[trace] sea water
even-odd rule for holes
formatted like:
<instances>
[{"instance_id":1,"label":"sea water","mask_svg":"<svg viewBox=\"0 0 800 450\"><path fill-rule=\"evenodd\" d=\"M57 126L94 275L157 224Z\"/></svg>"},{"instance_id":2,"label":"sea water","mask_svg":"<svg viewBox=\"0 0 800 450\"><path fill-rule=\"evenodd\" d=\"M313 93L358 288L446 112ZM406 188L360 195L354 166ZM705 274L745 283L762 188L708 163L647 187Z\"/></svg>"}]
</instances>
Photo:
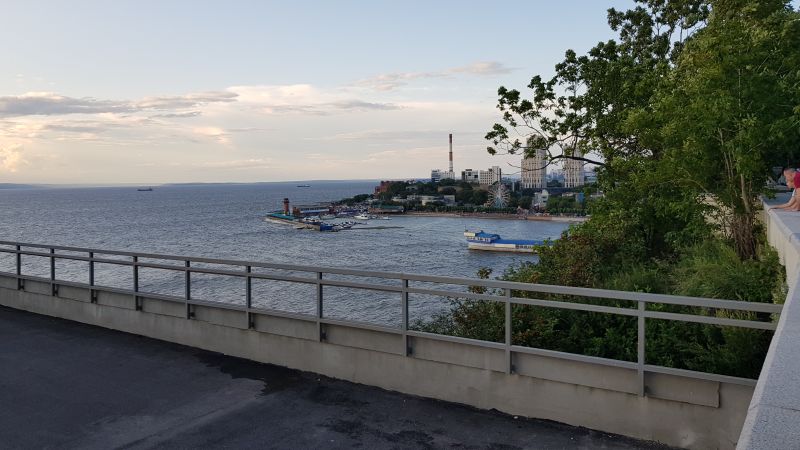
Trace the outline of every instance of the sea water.
<instances>
[{"instance_id":1,"label":"sea water","mask_svg":"<svg viewBox=\"0 0 800 450\"><path fill-rule=\"evenodd\" d=\"M156 186L152 192L139 192L136 187L0 189L0 240L56 245L252 261L462 277L474 276L479 269L487 266L498 276L509 266L537 259L531 254L468 251L462 231L482 229L512 239L542 239L558 237L568 225L556 222L444 217L395 216L390 220L370 221L370 225L389 226L393 228L322 233L264 221L267 212L281 209L283 198L289 198L292 204L326 202L374 191L375 181L349 181L345 182L305 182L312 187L297 187L297 183L221 184ZM400 295L395 292L380 292L334 287L324 287L325 316L397 326L400 319ZM253 280L253 305L312 315L316 307L315 285L279 281ZM244 304L244 279L192 273L192 298ZM183 273L141 268L139 290L180 296L184 294ZM96 268L96 284L128 289L132 288L132 268L99 263ZM448 307L448 298L410 295L412 320L424 320ZM88 281L88 262L58 261L56 271L58 279L82 282ZM49 277L49 260L25 255L23 263L24 274ZM0 271L14 271L13 254L0 254ZM368 283L397 283L373 278L330 277ZM308 273L279 271L292 276L314 276Z\"/></svg>"}]
</instances>

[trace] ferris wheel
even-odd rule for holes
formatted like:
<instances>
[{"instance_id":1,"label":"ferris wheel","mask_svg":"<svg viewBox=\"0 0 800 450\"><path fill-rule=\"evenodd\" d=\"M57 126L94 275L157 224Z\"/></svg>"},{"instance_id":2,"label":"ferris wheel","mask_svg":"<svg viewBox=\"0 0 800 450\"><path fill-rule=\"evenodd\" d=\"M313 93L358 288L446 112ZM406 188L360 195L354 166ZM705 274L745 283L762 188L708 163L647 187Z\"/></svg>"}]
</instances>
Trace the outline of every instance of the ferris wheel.
<instances>
[{"instance_id":1,"label":"ferris wheel","mask_svg":"<svg viewBox=\"0 0 800 450\"><path fill-rule=\"evenodd\" d=\"M488 191L489 195L489 198L485 206L497 208L505 208L508 206L510 198L510 193L507 187L502 183L498 182L489 187Z\"/></svg>"}]
</instances>

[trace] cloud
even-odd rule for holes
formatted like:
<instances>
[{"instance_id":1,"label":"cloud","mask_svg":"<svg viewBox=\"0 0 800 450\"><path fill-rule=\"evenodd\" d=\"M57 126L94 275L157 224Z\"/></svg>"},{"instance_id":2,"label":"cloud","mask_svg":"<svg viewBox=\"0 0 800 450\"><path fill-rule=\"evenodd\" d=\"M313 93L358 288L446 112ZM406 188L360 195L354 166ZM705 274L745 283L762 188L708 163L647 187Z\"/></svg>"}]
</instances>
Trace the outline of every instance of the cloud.
<instances>
[{"instance_id":1,"label":"cloud","mask_svg":"<svg viewBox=\"0 0 800 450\"><path fill-rule=\"evenodd\" d=\"M460 73L484 76L489 76L507 74L512 72L517 69L507 67L501 63L494 61L487 61L485 62L476 62L472 64L456 68L450 69L450 73Z\"/></svg>"},{"instance_id":2,"label":"cloud","mask_svg":"<svg viewBox=\"0 0 800 450\"><path fill-rule=\"evenodd\" d=\"M207 168L230 169L269 169L273 167L272 163L272 159L266 158L257 158L253 159L247 159L223 161L217 161L203 162L195 164L196 167Z\"/></svg>"},{"instance_id":3,"label":"cloud","mask_svg":"<svg viewBox=\"0 0 800 450\"><path fill-rule=\"evenodd\" d=\"M234 102L237 96L235 92L216 92L194 93L177 96L149 97L139 101L129 101L99 100L91 97L79 98L68 97L50 92L31 92L15 96L6 96L0 97L0 117L13 117L42 115L46 116L76 114L100 114L109 113L114 114L133 113L151 110L179 110L189 108L196 108L211 103L223 103ZM194 111L183 113L173 113L173 117L192 117L201 113Z\"/></svg>"},{"instance_id":4,"label":"cloud","mask_svg":"<svg viewBox=\"0 0 800 450\"><path fill-rule=\"evenodd\" d=\"M21 145L13 145L6 147L0 147L0 168L1 170L13 173L17 171L21 166L29 164L23 158Z\"/></svg>"},{"instance_id":5,"label":"cloud","mask_svg":"<svg viewBox=\"0 0 800 450\"><path fill-rule=\"evenodd\" d=\"M379 91L390 91L406 85L413 80L439 78L446 78L461 74L480 76L492 76L510 73L517 69L508 67L497 61L480 61L467 65L434 72L417 72L393 73L383 74L357 81L353 85L359 87L363 87Z\"/></svg>"},{"instance_id":6,"label":"cloud","mask_svg":"<svg viewBox=\"0 0 800 450\"><path fill-rule=\"evenodd\" d=\"M446 72L409 72L407 73L393 73L383 74L373 77L357 81L354 85L373 89L379 91L389 91L405 85L411 80L430 78L439 78L448 76Z\"/></svg>"},{"instance_id":7,"label":"cloud","mask_svg":"<svg viewBox=\"0 0 800 450\"><path fill-rule=\"evenodd\" d=\"M99 100L92 98L71 98L47 92L30 92L19 96L8 96L0 97L0 117L9 117L35 115L91 114L104 113L121 113L132 112L137 110L128 103L108 100Z\"/></svg>"},{"instance_id":8,"label":"cloud","mask_svg":"<svg viewBox=\"0 0 800 450\"><path fill-rule=\"evenodd\" d=\"M172 113L158 114L150 116L152 118L187 118L198 117L202 115L202 111L187 111L189 112L176 113Z\"/></svg>"},{"instance_id":9,"label":"cloud","mask_svg":"<svg viewBox=\"0 0 800 450\"><path fill-rule=\"evenodd\" d=\"M360 131L339 133L327 136L316 138L306 138L310 140L335 141L361 141L396 142L425 141L440 141L446 145L448 133L452 131L442 130L385 130L366 130ZM466 136L472 137L477 136L483 136L484 132L468 131L454 131L456 139Z\"/></svg>"},{"instance_id":10,"label":"cloud","mask_svg":"<svg viewBox=\"0 0 800 450\"><path fill-rule=\"evenodd\" d=\"M230 143L229 138L230 134L222 128L210 126L204 127L197 127L192 130L195 134L208 138L210 138L222 144L226 144Z\"/></svg>"},{"instance_id":11,"label":"cloud","mask_svg":"<svg viewBox=\"0 0 800 450\"><path fill-rule=\"evenodd\" d=\"M390 103L365 101L357 98L353 98L338 91L322 90L306 84L296 85L277 85L235 86L228 89L238 94L238 102L262 113L271 114L328 115L356 112L375 111L384 111L401 109L401 106Z\"/></svg>"},{"instance_id":12,"label":"cloud","mask_svg":"<svg viewBox=\"0 0 800 450\"><path fill-rule=\"evenodd\" d=\"M272 114L288 114L329 115L337 113L348 112L383 111L402 109L398 105L390 103L381 103L369 102L358 100L347 100L334 102L313 104L273 105L264 106L263 111Z\"/></svg>"},{"instance_id":13,"label":"cloud","mask_svg":"<svg viewBox=\"0 0 800 450\"><path fill-rule=\"evenodd\" d=\"M166 96L148 97L140 101L135 104L137 108L142 109L171 110L176 109L194 108L211 103L226 103L236 101L237 94L235 92L223 91L211 91L213 92L193 93L176 96Z\"/></svg>"}]
</instances>

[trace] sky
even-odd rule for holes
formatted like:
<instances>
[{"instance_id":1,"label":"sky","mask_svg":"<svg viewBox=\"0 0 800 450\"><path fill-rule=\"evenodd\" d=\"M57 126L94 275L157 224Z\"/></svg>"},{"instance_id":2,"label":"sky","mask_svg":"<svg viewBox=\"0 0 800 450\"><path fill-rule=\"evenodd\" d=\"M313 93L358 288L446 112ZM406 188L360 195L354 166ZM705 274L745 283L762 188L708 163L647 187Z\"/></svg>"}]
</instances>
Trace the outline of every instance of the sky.
<instances>
[{"instance_id":1,"label":"sky","mask_svg":"<svg viewBox=\"0 0 800 450\"><path fill-rule=\"evenodd\" d=\"M606 8L628 8L633 1L614 0L442 1L281 2L261 1L23 1L0 0L0 153L0 183L87 184L197 182L247 182L304 180L425 178L432 168L447 168L448 133L454 133L455 171L500 165L507 174L518 172L519 157L489 156L483 136L501 118L496 106L498 86L523 89L534 74L550 75L568 47L583 53L599 41L614 37L606 25Z\"/></svg>"}]
</instances>

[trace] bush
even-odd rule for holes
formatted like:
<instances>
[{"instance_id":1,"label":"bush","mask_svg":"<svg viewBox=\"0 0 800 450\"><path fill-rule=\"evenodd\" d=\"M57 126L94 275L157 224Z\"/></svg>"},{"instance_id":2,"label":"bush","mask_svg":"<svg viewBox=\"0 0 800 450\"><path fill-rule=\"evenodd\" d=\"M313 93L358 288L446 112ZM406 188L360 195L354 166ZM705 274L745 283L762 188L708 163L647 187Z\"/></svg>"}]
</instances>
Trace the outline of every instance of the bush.
<instances>
[{"instance_id":1,"label":"bush","mask_svg":"<svg viewBox=\"0 0 800 450\"><path fill-rule=\"evenodd\" d=\"M630 220L593 220L570 228L551 248L541 248L539 264L527 263L509 267L500 279L518 282L600 287L612 289L762 302L771 302L785 294L782 269L774 251L764 245L757 259L741 261L730 244L720 239L712 239L678 250L674 256L660 260L648 259L644 239ZM646 322L646 362L650 364L757 379L773 333L764 331L648 318ZM521 305L512 308L512 344L631 361L636 361L637 326L635 317ZM504 304L495 302L452 299L451 311L437 315L429 322L415 324L418 328L432 332L498 342L504 340ZM742 319L769 318L758 314L657 304L647 306L651 310L679 313L703 314ZM622 307L635 307L634 302L514 292L515 296ZM484 270L478 274L483 278L490 277L490 271Z\"/></svg>"}]
</instances>

